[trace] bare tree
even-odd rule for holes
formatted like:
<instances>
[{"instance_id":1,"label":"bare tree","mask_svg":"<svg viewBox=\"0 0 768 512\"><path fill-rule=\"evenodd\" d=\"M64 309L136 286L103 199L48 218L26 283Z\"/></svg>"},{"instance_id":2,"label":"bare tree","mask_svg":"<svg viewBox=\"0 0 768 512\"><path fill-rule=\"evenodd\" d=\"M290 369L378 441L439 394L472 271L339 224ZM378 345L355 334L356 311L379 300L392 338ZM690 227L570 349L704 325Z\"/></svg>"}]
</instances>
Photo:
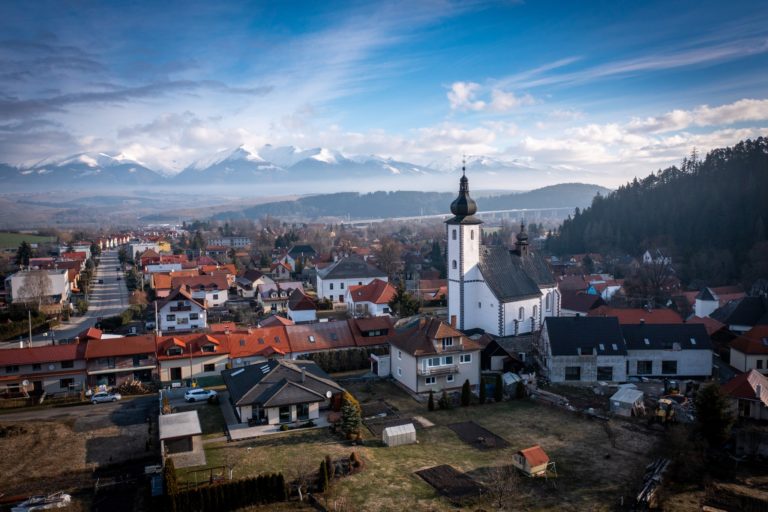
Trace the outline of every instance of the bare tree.
<instances>
[{"instance_id":1,"label":"bare tree","mask_svg":"<svg viewBox=\"0 0 768 512\"><path fill-rule=\"evenodd\" d=\"M26 303L33 303L37 304L38 309L49 299L51 284L47 270L36 270L27 272L24 277L23 285L19 287L17 297L22 301Z\"/></svg>"},{"instance_id":2,"label":"bare tree","mask_svg":"<svg viewBox=\"0 0 768 512\"><path fill-rule=\"evenodd\" d=\"M520 478L516 469L512 466L509 465L505 466L500 466L491 468L487 482L488 495L491 500L491 504L499 510L510 510L519 509L519 502Z\"/></svg>"},{"instance_id":3,"label":"bare tree","mask_svg":"<svg viewBox=\"0 0 768 512\"><path fill-rule=\"evenodd\" d=\"M381 270L387 274L391 280L399 271L401 267L401 254L402 250L399 242L391 238L388 238L381 241L381 247L376 253L377 264Z\"/></svg>"},{"instance_id":4,"label":"bare tree","mask_svg":"<svg viewBox=\"0 0 768 512\"><path fill-rule=\"evenodd\" d=\"M296 490L300 501L303 501L306 494L309 490L310 486L317 476L317 469L309 457L305 452L292 459L293 465L288 469L287 474L291 480L289 484L291 488Z\"/></svg>"}]
</instances>

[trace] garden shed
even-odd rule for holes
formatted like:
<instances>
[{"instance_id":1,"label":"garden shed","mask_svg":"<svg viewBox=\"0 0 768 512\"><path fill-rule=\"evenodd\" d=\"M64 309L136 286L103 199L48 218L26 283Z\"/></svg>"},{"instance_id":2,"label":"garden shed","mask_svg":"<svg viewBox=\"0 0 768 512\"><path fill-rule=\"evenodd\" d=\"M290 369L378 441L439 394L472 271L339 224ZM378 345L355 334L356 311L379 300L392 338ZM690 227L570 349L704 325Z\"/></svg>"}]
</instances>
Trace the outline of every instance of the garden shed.
<instances>
[{"instance_id":1,"label":"garden shed","mask_svg":"<svg viewBox=\"0 0 768 512\"><path fill-rule=\"evenodd\" d=\"M382 431L382 441L386 446L391 447L416 443L417 441L415 428L412 422L407 424L388 427Z\"/></svg>"},{"instance_id":2,"label":"garden shed","mask_svg":"<svg viewBox=\"0 0 768 512\"><path fill-rule=\"evenodd\" d=\"M630 417L628 416L640 415L644 411L643 392L637 389L629 387L620 387L618 391L610 398L610 411L615 414Z\"/></svg>"},{"instance_id":3,"label":"garden shed","mask_svg":"<svg viewBox=\"0 0 768 512\"><path fill-rule=\"evenodd\" d=\"M519 469L528 476L534 477L537 476L546 476L548 466L550 462L549 457L539 445L534 446L521 450L514 454L512 459L513 465Z\"/></svg>"}]
</instances>

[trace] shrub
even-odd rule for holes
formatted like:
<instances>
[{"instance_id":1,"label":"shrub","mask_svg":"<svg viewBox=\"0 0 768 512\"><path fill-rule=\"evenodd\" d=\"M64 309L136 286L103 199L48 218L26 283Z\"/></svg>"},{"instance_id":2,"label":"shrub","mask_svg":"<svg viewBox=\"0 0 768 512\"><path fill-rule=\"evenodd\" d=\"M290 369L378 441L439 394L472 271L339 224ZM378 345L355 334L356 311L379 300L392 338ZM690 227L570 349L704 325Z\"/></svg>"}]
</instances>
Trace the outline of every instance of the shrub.
<instances>
[{"instance_id":1,"label":"shrub","mask_svg":"<svg viewBox=\"0 0 768 512\"><path fill-rule=\"evenodd\" d=\"M434 398L434 394L432 390L429 391L428 404L428 410L430 411L434 411L435 407Z\"/></svg>"},{"instance_id":2,"label":"shrub","mask_svg":"<svg viewBox=\"0 0 768 512\"><path fill-rule=\"evenodd\" d=\"M451 407L451 403L446 391L444 390L443 390L440 398L438 401L438 405L439 409L444 410L450 409Z\"/></svg>"},{"instance_id":3,"label":"shrub","mask_svg":"<svg viewBox=\"0 0 768 512\"><path fill-rule=\"evenodd\" d=\"M503 381L501 375L497 373L495 381L494 398L495 402L499 402L503 400L504 392L503 385Z\"/></svg>"},{"instance_id":4,"label":"shrub","mask_svg":"<svg viewBox=\"0 0 768 512\"><path fill-rule=\"evenodd\" d=\"M486 384L485 382L482 378L480 383L479 398L479 403L484 405L487 401L487 393Z\"/></svg>"},{"instance_id":5,"label":"shrub","mask_svg":"<svg viewBox=\"0 0 768 512\"><path fill-rule=\"evenodd\" d=\"M329 483L328 466L327 468L326 458L321 461L320 467L318 473L318 482L317 486L320 492L324 492L328 489Z\"/></svg>"},{"instance_id":6,"label":"shrub","mask_svg":"<svg viewBox=\"0 0 768 512\"><path fill-rule=\"evenodd\" d=\"M527 396L527 392L524 384L522 381L518 381L517 385L516 386L516 398L521 399L526 397Z\"/></svg>"},{"instance_id":7,"label":"shrub","mask_svg":"<svg viewBox=\"0 0 768 512\"><path fill-rule=\"evenodd\" d=\"M282 424L279 428L280 431L287 431L289 430L289 426L286 424Z\"/></svg>"},{"instance_id":8,"label":"shrub","mask_svg":"<svg viewBox=\"0 0 768 512\"><path fill-rule=\"evenodd\" d=\"M471 388L468 378L462 386L461 397L461 406L465 407L470 405L471 401Z\"/></svg>"}]
</instances>

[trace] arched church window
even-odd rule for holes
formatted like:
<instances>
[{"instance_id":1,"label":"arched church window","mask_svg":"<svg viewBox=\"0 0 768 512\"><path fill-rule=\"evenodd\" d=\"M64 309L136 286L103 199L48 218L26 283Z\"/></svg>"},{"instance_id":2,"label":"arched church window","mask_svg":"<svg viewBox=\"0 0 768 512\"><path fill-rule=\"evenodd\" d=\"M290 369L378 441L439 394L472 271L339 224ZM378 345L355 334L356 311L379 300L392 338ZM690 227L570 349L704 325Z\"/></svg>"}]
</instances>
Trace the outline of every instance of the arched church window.
<instances>
[{"instance_id":1,"label":"arched church window","mask_svg":"<svg viewBox=\"0 0 768 512\"><path fill-rule=\"evenodd\" d=\"M454 229L452 231L452 239L455 240L457 239L457 231L458 230Z\"/></svg>"},{"instance_id":2,"label":"arched church window","mask_svg":"<svg viewBox=\"0 0 768 512\"><path fill-rule=\"evenodd\" d=\"M524 316L524 307L520 307L519 310L519 320L523 320Z\"/></svg>"},{"instance_id":3,"label":"arched church window","mask_svg":"<svg viewBox=\"0 0 768 512\"><path fill-rule=\"evenodd\" d=\"M474 240L474 230L470 230L470 239L473 240Z\"/></svg>"},{"instance_id":4,"label":"arched church window","mask_svg":"<svg viewBox=\"0 0 768 512\"><path fill-rule=\"evenodd\" d=\"M546 309L547 311L551 311L552 307L552 293L550 292L548 293L547 293L545 301Z\"/></svg>"},{"instance_id":5,"label":"arched church window","mask_svg":"<svg viewBox=\"0 0 768 512\"><path fill-rule=\"evenodd\" d=\"M534 319L537 317L538 311L538 306L536 305L533 306L532 315Z\"/></svg>"},{"instance_id":6,"label":"arched church window","mask_svg":"<svg viewBox=\"0 0 768 512\"><path fill-rule=\"evenodd\" d=\"M457 262L456 260L452 260L452 269L457 269Z\"/></svg>"}]
</instances>

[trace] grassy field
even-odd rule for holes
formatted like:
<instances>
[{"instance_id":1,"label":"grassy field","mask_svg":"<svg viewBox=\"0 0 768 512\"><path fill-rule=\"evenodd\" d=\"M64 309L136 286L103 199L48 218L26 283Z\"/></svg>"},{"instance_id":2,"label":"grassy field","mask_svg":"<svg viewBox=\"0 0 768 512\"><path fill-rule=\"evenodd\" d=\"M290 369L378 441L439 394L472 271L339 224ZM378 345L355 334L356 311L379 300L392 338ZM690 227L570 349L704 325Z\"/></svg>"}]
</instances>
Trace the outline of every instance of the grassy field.
<instances>
[{"instance_id":1,"label":"grassy field","mask_svg":"<svg viewBox=\"0 0 768 512\"><path fill-rule=\"evenodd\" d=\"M31 244L34 243L48 243L56 240L52 237L26 234L19 233L0 232L0 249L16 249L24 240Z\"/></svg>"},{"instance_id":2,"label":"grassy field","mask_svg":"<svg viewBox=\"0 0 768 512\"><path fill-rule=\"evenodd\" d=\"M194 410L198 412L198 417L200 422L203 435L203 439L207 439L225 436L225 421L219 404L214 404L206 403L202 406L194 405L189 405L177 407L177 412L182 412Z\"/></svg>"},{"instance_id":3,"label":"grassy field","mask_svg":"<svg viewBox=\"0 0 768 512\"><path fill-rule=\"evenodd\" d=\"M368 392L361 388L352 390L361 401L384 398L405 416L422 415L436 426L418 430L419 444L386 449L370 437L364 447L351 447L324 429L282 434L236 443L214 443L205 445L209 466L232 465L237 477L280 470L290 479L303 472L314 470L326 454L335 457L349 456L352 450L358 451L366 464L361 473L336 481L330 494L343 500L351 510L457 510L454 506L416 475L413 471L441 464L449 464L482 482L487 482L490 467L509 465L513 452L539 443L556 463L558 476L555 481L521 479L514 506L515 510L612 510L623 495L626 499L632 495L655 448L657 437L622 422L602 423L526 400L432 412L389 383L381 383ZM462 442L446 425L472 420L507 440L511 444L507 449L482 451Z\"/></svg>"}]
</instances>

